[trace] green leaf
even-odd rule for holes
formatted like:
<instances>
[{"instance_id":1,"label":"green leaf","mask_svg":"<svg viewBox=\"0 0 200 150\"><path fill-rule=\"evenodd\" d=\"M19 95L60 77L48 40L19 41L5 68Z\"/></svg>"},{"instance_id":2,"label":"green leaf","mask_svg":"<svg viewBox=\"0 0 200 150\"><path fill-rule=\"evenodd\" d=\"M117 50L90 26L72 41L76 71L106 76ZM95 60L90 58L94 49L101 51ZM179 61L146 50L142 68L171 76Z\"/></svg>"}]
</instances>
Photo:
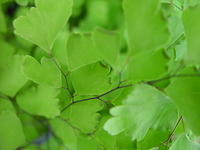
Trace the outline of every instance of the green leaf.
<instances>
[{"instance_id":1,"label":"green leaf","mask_svg":"<svg viewBox=\"0 0 200 150\"><path fill-rule=\"evenodd\" d=\"M200 64L200 58L199 60L200 50L199 52L200 47L199 40L198 40L200 37L200 31L199 29L200 25L200 21L198 19L194 19L194 18L198 18L200 14L200 6L196 6L188 9L183 13L183 19L185 30L186 37L187 39L188 47L188 51L185 59L186 63L191 64Z\"/></svg>"},{"instance_id":2,"label":"green leaf","mask_svg":"<svg viewBox=\"0 0 200 150\"><path fill-rule=\"evenodd\" d=\"M92 34L88 33L84 33L86 34L71 34L68 40L67 47L67 53L68 59L67 57L69 68L70 70L74 70L81 67L98 61L102 59L98 52L98 51L95 46Z\"/></svg>"},{"instance_id":3,"label":"green leaf","mask_svg":"<svg viewBox=\"0 0 200 150\"><path fill-rule=\"evenodd\" d=\"M131 136L124 132L118 135L117 136L117 147L118 149L116 150L136 150L137 149L137 145L136 141L132 141L131 138Z\"/></svg>"},{"instance_id":4,"label":"green leaf","mask_svg":"<svg viewBox=\"0 0 200 150\"><path fill-rule=\"evenodd\" d=\"M2 113L4 111L8 111L15 112L15 109L12 104L11 101L6 99L0 98L0 113Z\"/></svg>"},{"instance_id":5,"label":"green leaf","mask_svg":"<svg viewBox=\"0 0 200 150\"><path fill-rule=\"evenodd\" d=\"M0 113L0 142L0 149L3 150L13 150L25 143L25 137L23 132L22 125L19 119L14 112L10 111L4 111Z\"/></svg>"},{"instance_id":6,"label":"green leaf","mask_svg":"<svg viewBox=\"0 0 200 150\"><path fill-rule=\"evenodd\" d=\"M198 143L196 143L192 141L187 137L189 136L184 135L180 135L182 136L179 136L169 149L170 150L200 150L200 144Z\"/></svg>"},{"instance_id":7,"label":"green leaf","mask_svg":"<svg viewBox=\"0 0 200 150\"><path fill-rule=\"evenodd\" d=\"M71 80L75 90L76 94L81 95L96 95L101 94L108 91L112 87L110 82L109 84L109 75L110 69L105 66L104 66L98 62L97 62L80 68L72 72L70 75Z\"/></svg>"},{"instance_id":8,"label":"green leaf","mask_svg":"<svg viewBox=\"0 0 200 150\"><path fill-rule=\"evenodd\" d=\"M164 47L167 43L169 38L169 34L166 22L162 16L161 12L159 8L159 4L160 0L153 0L149 1L143 0L136 1L138 0L124 0L123 7L125 15L126 27L127 27L128 35L128 40L131 52L133 54L144 51L148 51L157 50Z\"/></svg>"},{"instance_id":9,"label":"green leaf","mask_svg":"<svg viewBox=\"0 0 200 150\"><path fill-rule=\"evenodd\" d=\"M77 145L77 150L98 150L100 146L99 145L101 144L97 143L97 142L94 138L87 136L78 136L78 145L77 143L78 147Z\"/></svg>"},{"instance_id":10,"label":"green leaf","mask_svg":"<svg viewBox=\"0 0 200 150\"><path fill-rule=\"evenodd\" d=\"M39 85L36 89L36 87L32 87L26 90L22 93L17 96L17 102L20 107L27 112L34 115L38 115L43 116L49 118L53 118L59 115L60 113L60 111L58 105L59 100L57 97L59 93L59 90L51 87Z\"/></svg>"},{"instance_id":11,"label":"green leaf","mask_svg":"<svg viewBox=\"0 0 200 150\"><path fill-rule=\"evenodd\" d=\"M14 97L19 90L23 87L27 80L21 70L22 63L24 59L24 56L18 55L14 55L14 48L7 43L4 42L0 40L0 50L1 48L0 55L0 77L0 91L5 94L9 96Z\"/></svg>"},{"instance_id":12,"label":"green leaf","mask_svg":"<svg viewBox=\"0 0 200 150\"><path fill-rule=\"evenodd\" d=\"M65 121L60 119L55 119L51 121L51 125L54 130L56 134L62 141L66 147L70 150L93 150L97 149L98 145L96 141L92 138L88 136L86 136L76 133L72 126L68 124L69 123Z\"/></svg>"},{"instance_id":13,"label":"green leaf","mask_svg":"<svg viewBox=\"0 0 200 150\"><path fill-rule=\"evenodd\" d=\"M164 54L163 50L158 50L160 51L152 52L140 53L140 54L135 56L131 61L128 66L129 75L130 79L131 79L136 82L141 81L148 81L157 79L161 77L167 72L168 60L166 56Z\"/></svg>"},{"instance_id":14,"label":"green leaf","mask_svg":"<svg viewBox=\"0 0 200 150\"><path fill-rule=\"evenodd\" d=\"M52 128L55 133L62 141L67 148L71 150L76 150L77 144L77 137L73 128L66 122L60 119L56 119L58 118L51 120L51 124Z\"/></svg>"},{"instance_id":15,"label":"green leaf","mask_svg":"<svg viewBox=\"0 0 200 150\"><path fill-rule=\"evenodd\" d=\"M27 55L25 58L23 65L23 71L27 78L39 84L51 86L57 88L58 88L62 86L61 73L60 71L53 60L54 59L48 59L44 57L41 60L41 64L36 60L32 57Z\"/></svg>"},{"instance_id":16,"label":"green leaf","mask_svg":"<svg viewBox=\"0 0 200 150\"><path fill-rule=\"evenodd\" d=\"M43 0L35 0L36 8L31 8L29 12L26 16L22 16L18 18L14 21L15 33L19 35L25 39L39 46L44 50L49 53L50 53L53 45L58 33L64 26L69 18L71 14L72 8L72 0L59 0L59 4L57 1L53 0L47 0L49 1Z\"/></svg>"},{"instance_id":17,"label":"green leaf","mask_svg":"<svg viewBox=\"0 0 200 150\"><path fill-rule=\"evenodd\" d=\"M200 103L199 98L200 94L199 92L200 88L200 74L199 74L191 68L187 68L183 70L178 74L195 74L199 75L199 76L193 76L195 75L189 76L182 76L172 79L170 86L167 87L166 91L168 95L172 98L179 108L184 117L186 122L193 131L195 133L199 135L200 135L200 123L199 118L200 112L199 107Z\"/></svg>"},{"instance_id":18,"label":"green leaf","mask_svg":"<svg viewBox=\"0 0 200 150\"><path fill-rule=\"evenodd\" d=\"M11 150L15 149L25 143L25 138L22 127L21 122L17 116L16 115L15 109L10 100L6 99L0 98L0 136L0 149L3 150Z\"/></svg>"},{"instance_id":19,"label":"green leaf","mask_svg":"<svg viewBox=\"0 0 200 150\"><path fill-rule=\"evenodd\" d=\"M115 135L128 130L128 131L132 137L132 140L136 139L140 140L144 138L150 128L161 128L165 129L168 128L172 128L175 122L177 117L177 113L175 105L174 105L170 99L161 92L156 89L155 88L148 85L142 84L140 84L135 86L134 90L132 92L124 102L125 103L121 106L114 107L110 112L114 117L107 121L105 125L104 124L104 129L110 133L111 135Z\"/></svg>"},{"instance_id":20,"label":"green leaf","mask_svg":"<svg viewBox=\"0 0 200 150\"><path fill-rule=\"evenodd\" d=\"M119 56L120 52L120 37L118 33L116 32L104 30L100 28L98 28L94 31L93 36L94 34L94 39L95 43L100 55L102 56L102 60L103 59L110 64L113 68L117 68L117 60Z\"/></svg>"},{"instance_id":21,"label":"green leaf","mask_svg":"<svg viewBox=\"0 0 200 150\"><path fill-rule=\"evenodd\" d=\"M71 106L72 107L67 108L63 114L61 115L65 118L74 126L81 130L81 131L85 133L89 133L93 132L98 124L100 115L98 112L99 111L103 108L102 102L101 102L97 100L90 100L92 101L87 101L79 103L76 103Z\"/></svg>"}]
</instances>

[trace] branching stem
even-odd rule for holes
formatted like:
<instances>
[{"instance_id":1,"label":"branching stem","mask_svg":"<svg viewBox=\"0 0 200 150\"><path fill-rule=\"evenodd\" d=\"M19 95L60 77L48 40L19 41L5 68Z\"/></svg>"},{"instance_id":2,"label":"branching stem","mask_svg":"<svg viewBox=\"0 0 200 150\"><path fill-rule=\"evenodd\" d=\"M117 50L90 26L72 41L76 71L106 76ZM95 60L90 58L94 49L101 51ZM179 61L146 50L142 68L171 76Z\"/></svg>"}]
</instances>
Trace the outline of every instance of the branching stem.
<instances>
[{"instance_id":1,"label":"branching stem","mask_svg":"<svg viewBox=\"0 0 200 150\"><path fill-rule=\"evenodd\" d=\"M83 102L92 100L96 100L102 97L111 93L115 91L123 88L132 87L133 85L134 84L130 84L128 85L118 86L118 87L111 89L111 90L100 95L95 97L88 98L75 101L72 102L62 109L61 112L63 112L67 109L74 104Z\"/></svg>"}]
</instances>

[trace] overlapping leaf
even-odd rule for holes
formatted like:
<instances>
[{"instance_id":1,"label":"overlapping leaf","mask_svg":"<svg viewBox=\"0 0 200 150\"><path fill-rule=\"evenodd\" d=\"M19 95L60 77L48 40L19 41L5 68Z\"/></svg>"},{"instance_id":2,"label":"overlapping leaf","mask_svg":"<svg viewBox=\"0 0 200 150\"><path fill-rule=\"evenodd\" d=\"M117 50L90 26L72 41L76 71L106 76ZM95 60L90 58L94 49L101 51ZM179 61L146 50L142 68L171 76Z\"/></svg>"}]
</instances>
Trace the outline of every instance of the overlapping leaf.
<instances>
[{"instance_id":1,"label":"overlapping leaf","mask_svg":"<svg viewBox=\"0 0 200 150\"><path fill-rule=\"evenodd\" d=\"M200 135L200 115L198 98L200 89L199 70L199 25L198 17L200 13L198 4L200 0L97 0L0 0L0 136L0 150L13 150L25 146L25 150L45 150L49 149L62 150L145 150L149 149L170 150L198 150L200 145L192 141L196 138L191 131L189 136L185 136L185 132L192 130L195 134ZM196 66L196 70L187 69L179 74L178 69L185 68L183 64L191 64ZM181 122L177 122L177 104L180 114L183 118ZM60 73L69 73L66 79ZM13 20L15 30L13 31L12 24ZM112 116L108 115L110 109ZM14 31L17 35L12 35ZM24 54L29 55L24 58ZM66 24L69 18L69 24ZM138 84L143 82L147 84ZM183 127L177 123L183 124Z\"/></svg>"},{"instance_id":2,"label":"overlapping leaf","mask_svg":"<svg viewBox=\"0 0 200 150\"><path fill-rule=\"evenodd\" d=\"M132 140L136 139L140 140L144 138L150 128L155 128L159 127L166 128L171 128L175 121L177 116L176 108L175 106L169 98L162 93L156 89L148 85L142 84L138 85L137 84L135 88L126 100L122 106L118 106L111 109L111 113L114 117L107 121L104 127L104 129L110 133L111 135L115 135L120 133L124 131L128 131L132 137Z\"/></svg>"},{"instance_id":3,"label":"overlapping leaf","mask_svg":"<svg viewBox=\"0 0 200 150\"><path fill-rule=\"evenodd\" d=\"M95 139L91 138L91 137L79 134L75 131L77 130L75 129L65 121L61 119L55 119L51 121L52 128L54 129L56 134L63 142L66 147L71 150L86 150L86 149L90 150L97 149L99 146Z\"/></svg>"},{"instance_id":4,"label":"overlapping leaf","mask_svg":"<svg viewBox=\"0 0 200 150\"><path fill-rule=\"evenodd\" d=\"M87 133L92 133L96 128L98 124L99 120L100 114L98 114L98 110L99 112L102 108L103 107L102 102L99 101L94 99L94 100L82 102L80 103L74 104L70 107L66 109L64 113L61 115L65 118L74 126L81 130L82 132Z\"/></svg>"},{"instance_id":5,"label":"overlapping leaf","mask_svg":"<svg viewBox=\"0 0 200 150\"><path fill-rule=\"evenodd\" d=\"M102 59L97 50L94 43L92 34L88 33L84 34L73 34L69 37L67 46L68 62L69 68L70 70L74 70L81 67L89 64L94 63Z\"/></svg>"},{"instance_id":6,"label":"overlapping leaf","mask_svg":"<svg viewBox=\"0 0 200 150\"><path fill-rule=\"evenodd\" d=\"M75 90L76 94L81 95L98 95L108 91L108 90L112 88L110 81L109 74L110 70L108 67L104 66L98 62L96 63L90 64L80 68L72 72L70 76L71 80Z\"/></svg>"},{"instance_id":7,"label":"overlapping leaf","mask_svg":"<svg viewBox=\"0 0 200 150\"><path fill-rule=\"evenodd\" d=\"M161 11L159 8L159 0L153 0L149 1L143 0L124 0L123 7L125 15L126 27L127 27L128 35L128 40L131 52L133 54L144 51L148 51L157 50L164 47L167 43L169 39L169 35L166 22L162 16Z\"/></svg>"}]
</instances>

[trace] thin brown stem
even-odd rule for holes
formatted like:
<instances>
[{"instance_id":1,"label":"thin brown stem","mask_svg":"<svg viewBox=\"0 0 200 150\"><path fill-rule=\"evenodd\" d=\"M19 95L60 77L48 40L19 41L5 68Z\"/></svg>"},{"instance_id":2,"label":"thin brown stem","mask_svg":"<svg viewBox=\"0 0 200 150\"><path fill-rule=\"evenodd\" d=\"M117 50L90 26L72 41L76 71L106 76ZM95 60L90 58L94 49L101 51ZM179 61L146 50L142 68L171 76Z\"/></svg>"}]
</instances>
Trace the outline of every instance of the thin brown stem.
<instances>
[{"instance_id":1,"label":"thin brown stem","mask_svg":"<svg viewBox=\"0 0 200 150\"><path fill-rule=\"evenodd\" d=\"M62 109L61 112L63 112L74 104L79 103L86 101L95 100L93 99L98 99L111 93L117 90L124 88L132 87L132 86L136 84L127 84L129 85L118 86L114 88L109 91L94 97L83 99L75 101L73 101ZM186 77L200 77L200 74L181 74L177 75L173 75L165 77L155 80L145 82L141 82L139 83L144 83L148 84L153 85L160 82L171 79L171 78Z\"/></svg>"},{"instance_id":2,"label":"thin brown stem","mask_svg":"<svg viewBox=\"0 0 200 150\"><path fill-rule=\"evenodd\" d=\"M79 103L86 101L88 101L98 99L111 93L115 91L123 88L131 87L134 85L132 84L128 84L130 85L119 86L110 90L110 91L104 93L98 96L84 99L79 100L75 101L72 102L62 109L61 112L63 112L67 109L74 104Z\"/></svg>"},{"instance_id":3,"label":"thin brown stem","mask_svg":"<svg viewBox=\"0 0 200 150\"><path fill-rule=\"evenodd\" d=\"M150 84L152 85L163 81L168 80L172 78L188 77L200 77L200 74L180 74L178 75L173 75L161 78L156 80L148 81L145 83Z\"/></svg>"},{"instance_id":4,"label":"thin brown stem","mask_svg":"<svg viewBox=\"0 0 200 150\"><path fill-rule=\"evenodd\" d=\"M166 150L169 146L169 142L174 134L178 126L183 119L182 115L177 121L173 129L166 140L159 145L160 146L162 144L166 144Z\"/></svg>"},{"instance_id":5,"label":"thin brown stem","mask_svg":"<svg viewBox=\"0 0 200 150\"><path fill-rule=\"evenodd\" d=\"M67 87L64 89L68 90L69 93L72 98L73 96L73 95L70 90L68 84L67 74L65 74L65 73L59 65L53 57L52 59L57 67L59 69L65 80L66 84Z\"/></svg>"},{"instance_id":6,"label":"thin brown stem","mask_svg":"<svg viewBox=\"0 0 200 150\"><path fill-rule=\"evenodd\" d=\"M81 131L82 130L77 127L73 125L66 119L62 117L57 117L66 123L72 128L75 130L80 131L78 132L85 134Z\"/></svg>"}]
</instances>

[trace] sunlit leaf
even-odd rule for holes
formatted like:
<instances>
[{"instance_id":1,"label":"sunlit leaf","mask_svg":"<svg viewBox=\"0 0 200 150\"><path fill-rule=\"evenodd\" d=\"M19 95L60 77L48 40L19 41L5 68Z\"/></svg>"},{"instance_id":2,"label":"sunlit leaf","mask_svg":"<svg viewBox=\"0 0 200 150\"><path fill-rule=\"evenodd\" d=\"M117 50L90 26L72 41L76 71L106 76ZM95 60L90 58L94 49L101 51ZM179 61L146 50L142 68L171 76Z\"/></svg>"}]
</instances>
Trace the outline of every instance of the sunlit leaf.
<instances>
[{"instance_id":1,"label":"sunlit leaf","mask_svg":"<svg viewBox=\"0 0 200 150\"><path fill-rule=\"evenodd\" d=\"M177 116L176 108L174 104L169 98L162 93L156 89L148 85L142 84L136 86L134 90L132 92L124 102L125 103L121 106L114 107L110 112L113 116L114 117L107 121L104 127L104 129L110 133L112 135L116 135L124 131L128 131L132 137L132 140L136 139L140 140L144 138L150 128L156 128L160 127L164 129L165 128L172 128L172 127L176 120Z\"/></svg>"},{"instance_id":2,"label":"sunlit leaf","mask_svg":"<svg viewBox=\"0 0 200 150\"><path fill-rule=\"evenodd\" d=\"M35 1L36 7L30 9L29 13L26 16L22 16L18 18L14 21L15 33L18 34L25 39L30 41L39 46L44 50L49 53L51 52L53 44L56 38L58 33L64 26L69 18L71 14L72 8L72 0L59 0L59 4L57 1L53 0L47 0L49 1L43 0L37 0Z\"/></svg>"}]
</instances>

